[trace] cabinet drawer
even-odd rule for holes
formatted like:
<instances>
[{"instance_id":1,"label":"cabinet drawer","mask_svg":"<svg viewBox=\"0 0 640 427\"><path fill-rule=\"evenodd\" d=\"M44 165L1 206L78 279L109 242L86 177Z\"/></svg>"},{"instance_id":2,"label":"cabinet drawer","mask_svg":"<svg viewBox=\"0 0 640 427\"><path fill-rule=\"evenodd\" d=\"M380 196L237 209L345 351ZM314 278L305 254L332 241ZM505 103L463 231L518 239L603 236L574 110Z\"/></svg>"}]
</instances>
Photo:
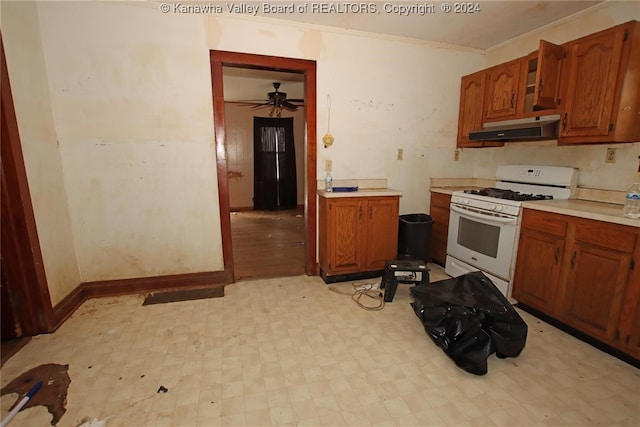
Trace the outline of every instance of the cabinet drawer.
<instances>
[{"instance_id":1,"label":"cabinet drawer","mask_svg":"<svg viewBox=\"0 0 640 427\"><path fill-rule=\"evenodd\" d=\"M440 207L449 210L451 198L451 196L446 194L432 192L431 195L431 206L434 207Z\"/></svg>"},{"instance_id":2,"label":"cabinet drawer","mask_svg":"<svg viewBox=\"0 0 640 427\"><path fill-rule=\"evenodd\" d=\"M566 217L562 215L528 209L523 209L522 227L525 228L542 232L562 237L565 236L568 225L568 221Z\"/></svg>"},{"instance_id":3,"label":"cabinet drawer","mask_svg":"<svg viewBox=\"0 0 640 427\"><path fill-rule=\"evenodd\" d=\"M631 227L590 220L581 220L576 223L575 241L577 241L627 253L633 252L637 238L637 231Z\"/></svg>"}]
</instances>

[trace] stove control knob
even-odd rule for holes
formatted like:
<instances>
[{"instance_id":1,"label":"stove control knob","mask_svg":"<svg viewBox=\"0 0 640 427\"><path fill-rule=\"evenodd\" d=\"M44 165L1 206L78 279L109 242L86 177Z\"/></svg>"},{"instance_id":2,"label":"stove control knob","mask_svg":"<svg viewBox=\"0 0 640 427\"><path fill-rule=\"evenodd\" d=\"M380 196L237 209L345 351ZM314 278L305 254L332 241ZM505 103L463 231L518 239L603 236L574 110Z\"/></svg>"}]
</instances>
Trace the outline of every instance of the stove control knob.
<instances>
[{"instance_id":1,"label":"stove control knob","mask_svg":"<svg viewBox=\"0 0 640 427\"><path fill-rule=\"evenodd\" d=\"M500 211L504 210L503 209L503 205L496 205L496 206L494 210L499 212Z\"/></svg>"},{"instance_id":2,"label":"stove control knob","mask_svg":"<svg viewBox=\"0 0 640 427\"><path fill-rule=\"evenodd\" d=\"M496 205L491 203L487 205L487 209L490 210L494 211L497 210L497 206Z\"/></svg>"}]
</instances>

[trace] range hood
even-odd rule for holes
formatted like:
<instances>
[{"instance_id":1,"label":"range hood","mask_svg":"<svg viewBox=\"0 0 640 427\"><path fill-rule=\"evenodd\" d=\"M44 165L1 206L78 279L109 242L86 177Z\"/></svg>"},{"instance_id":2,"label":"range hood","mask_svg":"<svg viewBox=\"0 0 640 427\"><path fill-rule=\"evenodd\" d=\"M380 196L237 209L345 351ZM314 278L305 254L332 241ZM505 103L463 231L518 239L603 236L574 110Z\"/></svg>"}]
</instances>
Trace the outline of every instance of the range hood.
<instances>
[{"instance_id":1,"label":"range hood","mask_svg":"<svg viewBox=\"0 0 640 427\"><path fill-rule=\"evenodd\" d=\"M560 115L551 115L547 116L539 116L530 118L504 121L500 122L485 123L482 129L469 132L469 139L473 141L501 141L505 142L514 141L528 141L557 139Z\"/></svg>"}]
</instances>

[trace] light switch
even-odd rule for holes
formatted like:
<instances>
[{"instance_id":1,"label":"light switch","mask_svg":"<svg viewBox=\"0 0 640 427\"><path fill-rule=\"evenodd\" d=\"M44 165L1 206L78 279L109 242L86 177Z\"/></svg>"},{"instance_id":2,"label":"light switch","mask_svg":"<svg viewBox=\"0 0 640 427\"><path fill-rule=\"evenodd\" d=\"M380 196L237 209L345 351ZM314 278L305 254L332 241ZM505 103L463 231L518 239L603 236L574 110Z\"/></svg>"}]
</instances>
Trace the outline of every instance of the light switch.
<instances>
[{"instance_id":1,"label":"light switch","mask_svg":"<svg viewBox=\"0 0 640 427\"><path fill-rule=\"evenodd\" d=\"M403 160L403 149L399 148L398 150L397 148L397 160Z\"/></svg>"}]
</instances>

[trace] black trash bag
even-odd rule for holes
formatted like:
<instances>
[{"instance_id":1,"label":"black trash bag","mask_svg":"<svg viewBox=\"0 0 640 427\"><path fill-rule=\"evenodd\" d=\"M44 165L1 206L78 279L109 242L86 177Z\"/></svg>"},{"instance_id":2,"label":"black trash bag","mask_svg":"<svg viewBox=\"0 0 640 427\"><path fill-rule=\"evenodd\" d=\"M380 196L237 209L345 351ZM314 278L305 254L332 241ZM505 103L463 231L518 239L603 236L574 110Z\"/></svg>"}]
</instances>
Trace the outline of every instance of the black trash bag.
<instances>
[{"instance_id":1,"label":"black trash bag","mask_svg":"<svg viewBox=\"0 0 640 427\"><path fill-rule=\"evenodd\" d=\"M419 284L409 289L412 300L411 305L431 339L461 368L474 375L483 375L487 373L487 358L495 352L498 358L517 357L525 346L528 327L513 307L491 280L480 271L428 284Z\"/></svg>"}]
</instances>

